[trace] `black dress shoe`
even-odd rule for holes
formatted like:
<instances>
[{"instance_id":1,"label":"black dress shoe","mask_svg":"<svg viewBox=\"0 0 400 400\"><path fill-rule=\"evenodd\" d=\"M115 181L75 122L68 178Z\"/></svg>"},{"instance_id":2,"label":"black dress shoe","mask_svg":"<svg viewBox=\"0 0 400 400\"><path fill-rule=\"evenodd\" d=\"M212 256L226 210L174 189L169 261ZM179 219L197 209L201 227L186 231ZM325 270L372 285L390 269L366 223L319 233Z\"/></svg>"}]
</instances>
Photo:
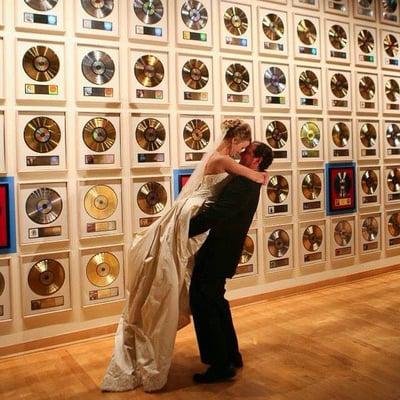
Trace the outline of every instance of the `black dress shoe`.
<instances>
[{"instance_id":1,"label":"black dress shoe","mask_svg":"<svg viewBox=\"0 0 400 400\"><path fill-rule=\"evenodd\" d=\"M231 360L231 364L232 364L234 368L239 369L243 367L243 361L242 357L240 353L236 353Z\"/></svg>"},{"instance_id":2,"label":"black dress shoe","mask_svg":"<svg viewBox=\"0 0 400 400\"><path fill-rule=\"evenodd\" d=\"M205 373L197 373L193 375L193 380L198 383L211 383L224 381L229 380L235 376L236 372L234 368L230 366L223 368L209 367Z\"/></svg>"}]
</instances>

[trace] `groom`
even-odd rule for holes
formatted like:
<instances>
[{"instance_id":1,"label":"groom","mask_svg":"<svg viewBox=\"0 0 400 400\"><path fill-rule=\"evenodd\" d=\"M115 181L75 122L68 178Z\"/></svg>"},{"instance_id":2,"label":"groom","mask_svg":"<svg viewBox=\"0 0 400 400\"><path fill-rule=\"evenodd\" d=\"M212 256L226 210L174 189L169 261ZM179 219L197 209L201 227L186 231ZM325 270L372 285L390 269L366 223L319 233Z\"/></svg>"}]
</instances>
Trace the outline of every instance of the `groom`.
<instances>
[{"instance_id":1,"label":"groom","mask_svg":"<svg viewBox=\"0 0 400 400\"><path fill-rule=\"evenodd\" d=\"M208 237L196 255L190 288L190 303L202 362L211 366L205 372L196 374L192 377L197 383L209 383L229 379L236 375L235 368L241 368L243 364L228 302L224 297L226 279L231 278L235 274L237 265L241 255L245 239L258 204L261 185L241 176L234 176L225 187L216 202L206 202L195 217L190 221L189 236L195 236L210 229ZM272 162L273 156L272 150L262 142L252 142L240 156L240 163L252 169L262 171L266 170Z\"/></svg>"}]
</instances>

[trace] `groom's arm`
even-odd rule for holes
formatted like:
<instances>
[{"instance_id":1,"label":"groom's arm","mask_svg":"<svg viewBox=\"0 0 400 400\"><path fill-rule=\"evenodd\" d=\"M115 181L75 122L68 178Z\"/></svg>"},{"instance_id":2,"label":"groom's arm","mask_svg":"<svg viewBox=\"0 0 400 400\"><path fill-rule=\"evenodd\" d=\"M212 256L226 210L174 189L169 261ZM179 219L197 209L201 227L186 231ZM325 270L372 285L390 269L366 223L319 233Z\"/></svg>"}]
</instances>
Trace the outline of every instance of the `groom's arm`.
<instances>
[{"instance_id":1,"label":"groom's arm","mask_svg":"<svg viewBox=\"0 0 400 400\"><path fill-rule=\"evenodd\" d=\"M248 208L249 204L254 197L257 196L257 204L260 185L246 178L240 176L236 176L225 187L216 202L205 201L198 214L191 219L189 230L189 238L207 231L222 222L232 219L244 209Z\"/></svg>"}]
</instances>

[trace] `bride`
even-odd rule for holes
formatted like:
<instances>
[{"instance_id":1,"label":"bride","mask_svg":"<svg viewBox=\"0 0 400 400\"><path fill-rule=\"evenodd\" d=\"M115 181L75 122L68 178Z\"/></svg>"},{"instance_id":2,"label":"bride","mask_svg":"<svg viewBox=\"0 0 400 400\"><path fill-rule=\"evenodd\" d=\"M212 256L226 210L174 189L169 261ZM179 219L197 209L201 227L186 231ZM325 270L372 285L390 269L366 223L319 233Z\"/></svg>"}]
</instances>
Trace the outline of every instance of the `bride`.
<instances>
[{"instance_id":1,"label":"bride","mask_svg":"<svg viewBox=\"0 0 400 400\"><path fill-rule=\"evenodd\" d=\"M207 233L188 239L190 218L199 210L204 201L217 196L228 180L230 175L241 175L259 183L266 183L267 174L252 170L235 162L233 158L246 148L251 142L251 130L249 125L237 119L225 121L223 125L225 135L214 151L208 152L194 172L170 210L146 231L136 235L129 254L128 298L117 329L113 354L101 386L102 391L121 391L130 390L142 384L145 391L153 391L161 389L166 383L172 357L176 332L190 322L190 314L188 293L193 256L205 241Z\"/></svg>"}]
</instances>

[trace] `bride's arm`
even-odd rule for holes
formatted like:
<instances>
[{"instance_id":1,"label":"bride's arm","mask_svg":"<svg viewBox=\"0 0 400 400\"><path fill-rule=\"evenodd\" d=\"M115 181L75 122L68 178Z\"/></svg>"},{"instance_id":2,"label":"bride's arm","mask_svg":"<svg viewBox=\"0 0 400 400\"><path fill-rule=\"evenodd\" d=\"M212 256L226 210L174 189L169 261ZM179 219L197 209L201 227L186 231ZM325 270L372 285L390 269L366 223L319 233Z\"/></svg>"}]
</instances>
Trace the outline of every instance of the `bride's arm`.
<instances>
[{"instance_id":1,"label":"bride's arm","mask_svg":"<svg viewBox=\"0 0 400 400\"><path fill-rule=\"evenodd\" d=\"M230 174L242 176L247 178L255 182L262 184L266 184L268 176L266 172L261 172L253 170L236 162L230 157L221 157L220 161L223 169Z\"/></svg>"}]
</instances>

